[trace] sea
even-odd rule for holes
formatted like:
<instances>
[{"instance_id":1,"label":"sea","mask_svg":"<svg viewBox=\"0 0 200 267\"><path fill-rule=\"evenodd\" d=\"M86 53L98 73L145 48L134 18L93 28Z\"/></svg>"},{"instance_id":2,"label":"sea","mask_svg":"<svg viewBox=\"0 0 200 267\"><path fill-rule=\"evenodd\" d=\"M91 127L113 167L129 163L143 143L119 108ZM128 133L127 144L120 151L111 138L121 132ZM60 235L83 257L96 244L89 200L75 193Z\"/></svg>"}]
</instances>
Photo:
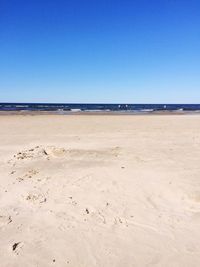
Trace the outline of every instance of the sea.
<instances>
[{"instance_id":1,"label":"sea","mask_svg":"<svg viewBox=\"0 0 200 267\"><path fill-rule=\"evenodd\" d=\"M170 112L200 112L200 104L128 104L124 103L112 104L94 104L90 103L90 104L84 103L86 104L80 103L0 103L0 111L22 111L20 112L27 111L25 112L32 111L45 111L54 112L60 114L66 114L78 112L88 113L91 112L108 112L134 113L132 114L139 113L147 113L167 111Z\"/></svg>"}]
</instances>

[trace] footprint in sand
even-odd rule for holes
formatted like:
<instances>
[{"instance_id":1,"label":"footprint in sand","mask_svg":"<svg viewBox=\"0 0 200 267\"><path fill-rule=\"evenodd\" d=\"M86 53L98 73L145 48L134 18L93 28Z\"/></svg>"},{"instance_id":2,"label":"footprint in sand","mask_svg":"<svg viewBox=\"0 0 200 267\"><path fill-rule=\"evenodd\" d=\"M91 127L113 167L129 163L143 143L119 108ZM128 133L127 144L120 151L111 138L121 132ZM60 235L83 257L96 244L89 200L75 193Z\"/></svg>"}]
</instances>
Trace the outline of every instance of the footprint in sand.
<instances>
[{"instance_id":1,"label":"footprint in sand","mask_svg":"<svg viewBox=\"0 0 200 267\"><path fill-rule=\"evenodd\" d=\"M13 166L16 166L16 164L23 163L24 163L31 160L50 160L50 158L58 157L62 157L65 155L66 151L64 148L60 148L52 146L36 146L36 147L29 149L21 151L16 154L8 161L9 164L13 164ZM11 173L14 174L14 172Z\"/></svg>"},{"instance_id":2,"label":"footprint in sand","mask_svg":"<svg viewBox=\"0 0 200 267\"><path fill-rule=\"evenodd\" d=\"M8 163L12 163L17 164L15 163L19 162L32 159L37 159L43 157L43 158L47 158L47 154L48 155L45 149L41 146L36 146L36 147L29 149L21 151L14 155L12 159L8 161Z\"/></svg>"},{"instance_id":3,"label":"footprint in sand","mask_svg":"<svg viewBox=\"0 0 200 267\"><path fill-rule=\"evenodd\" d=\"M32 169L30 170L24 175L22 177L18 177L17 180L21 182L22 181L27 180L25 179L30 179L31 178L39 173L39 171Z\"/></svg>"},{"instance_id":4,"label":"footprint in sand","mask_svg":"<svg viewBox=\"0 0 200 267\"><path fill-rule=\"evenodd\" d=\"M43 194L35 192L31 193L30 193L26 196L26 200L29 202L36 204L41 204L46 202L47 200L47 199Z\"/></svg>"},{"instance_id":5,"label":"footprint in sand","mask_svg":"<svg viewBox=\"0 0 200 267\"><path fill-rule=\"evenodd\" d=\"M64 148L60 148L51 146L49 146L44 149L44 150L47 156L48 155L50 157L63 157L66 153L67 152Z\"/></svg>"},{"instance_id":6,"label":"footprint in sand","mask_svg":"<svg viewBox=\"0 0 200 267\"><path fill-rule=\"evenodd\" d=\"M12 220L11 216L0 216L0 228L5 226L11 223L12 221Z\"/></svg>"},{"instance_id":7,"label":"footprint in sand","mask_svg":"<svg viewBox=\"0 0 200 267\"><path fill-rule=\"evenodd\" d=\"M114 217L114 225L121 226L123 226L128 227L129 225L125 218L118 217Z\"/></svg>"},{"instance_id":8,"label":"footprint in sand","mask_svg":"<svg viewBox=\"0 0 200 267\"><path fill-rule=\"evenodd\" d=\"M12 251L16 254L18 255L22 249L24 244L22 243L24 242L15 242L12 246Z\"/></svg>"}]
</instances>

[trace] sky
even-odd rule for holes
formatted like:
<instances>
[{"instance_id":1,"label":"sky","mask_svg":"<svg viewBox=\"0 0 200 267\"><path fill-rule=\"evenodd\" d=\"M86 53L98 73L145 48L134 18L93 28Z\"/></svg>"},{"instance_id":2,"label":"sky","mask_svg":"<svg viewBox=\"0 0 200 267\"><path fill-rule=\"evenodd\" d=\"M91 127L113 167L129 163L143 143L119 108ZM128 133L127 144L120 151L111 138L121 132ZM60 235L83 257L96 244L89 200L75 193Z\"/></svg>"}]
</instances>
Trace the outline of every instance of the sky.
<instances>
[{"instance_id":1,"label":"sky","mask_svg":"<svg viewBox=\"0 0 200 267\"><path fill-rule=\"evenodd\" d=\"M200 103L200 0L85 0L0 0L0 102L34 102L89 103Z\"/></svg>"}]
</instances>

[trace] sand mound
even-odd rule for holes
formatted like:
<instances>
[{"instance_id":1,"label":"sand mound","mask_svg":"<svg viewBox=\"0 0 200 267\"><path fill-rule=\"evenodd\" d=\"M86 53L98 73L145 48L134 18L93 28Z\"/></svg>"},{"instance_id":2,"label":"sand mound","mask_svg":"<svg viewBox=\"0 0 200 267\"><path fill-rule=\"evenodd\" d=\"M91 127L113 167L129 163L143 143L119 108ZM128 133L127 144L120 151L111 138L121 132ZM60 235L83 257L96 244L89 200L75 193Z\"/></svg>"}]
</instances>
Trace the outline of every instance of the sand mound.
<instances>
[{"instance_id":1,"label":"sand mound","mask_svg":"<svg viewBox=\"0 0 200 267\"><path fill-rule=\"evenodd\" d=\"M120 154L120 148L118 147L110 148L102 150L84 149L68 149L52 146L36 146L36 147L18 152L18 153L13 156L9 163L13 163L15 164L19 162L31 160L49 160L55 158L70 160L80 160L84 159L91 160L99 160L104 159L115 158L119 156Z\"/></svg>"}]
</instances>

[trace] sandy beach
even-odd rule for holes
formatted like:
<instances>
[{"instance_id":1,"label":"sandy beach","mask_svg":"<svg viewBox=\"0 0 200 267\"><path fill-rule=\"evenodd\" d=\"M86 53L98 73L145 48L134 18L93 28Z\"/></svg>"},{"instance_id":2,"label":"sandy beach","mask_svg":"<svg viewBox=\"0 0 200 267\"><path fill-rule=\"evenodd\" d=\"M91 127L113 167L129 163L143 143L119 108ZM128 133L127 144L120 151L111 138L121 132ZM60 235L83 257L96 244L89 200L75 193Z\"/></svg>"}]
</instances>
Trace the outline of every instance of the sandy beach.
<instances>
[{"instance_id":1,"label":"sandy beach","mask_svg":"<svg viewBox=\"0 0 200 267\"><path fill-rule=\"evenodd\" d=\"M200 267L200 259L200 119L200 115L132 116L70 116L48 115L38 116L9 115L0 117L0 267L45 267L49 266L90 267L141 267L145 266L186 267Z\"/></svg>"}]
</instances>

